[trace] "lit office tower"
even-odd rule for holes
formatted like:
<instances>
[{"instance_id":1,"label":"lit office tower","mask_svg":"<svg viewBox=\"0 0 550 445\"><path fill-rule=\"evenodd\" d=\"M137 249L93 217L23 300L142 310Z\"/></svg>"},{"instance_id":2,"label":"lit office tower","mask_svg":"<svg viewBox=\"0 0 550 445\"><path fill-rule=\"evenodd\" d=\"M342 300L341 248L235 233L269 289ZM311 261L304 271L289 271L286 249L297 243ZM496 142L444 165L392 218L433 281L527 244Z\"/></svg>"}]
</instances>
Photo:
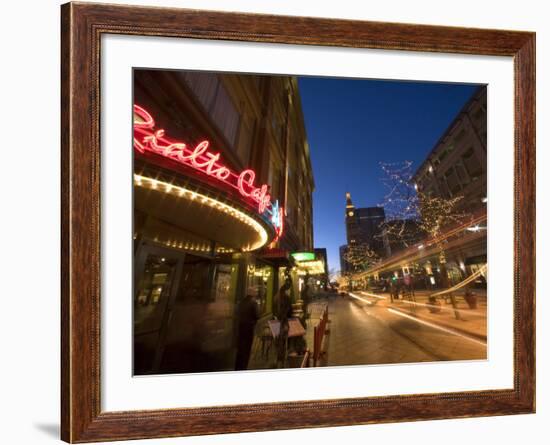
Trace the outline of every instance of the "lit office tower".
<instances>
[{"instance_id":1,"label":"lit office tower","mask_svg":"<svg viewBox=\"0 0 550 445\"><path fill-rule=\"evenodd\" d=\"M346 216L345 214L347 240L348 246L355 245L368 245L370 249L377 253L382 258L385 254L385 250L383 240L381 236L381 224L385 219L384 207L374 207L356 208L352 202L350 193L346 193Z\"/></svg>"}]
</instances>

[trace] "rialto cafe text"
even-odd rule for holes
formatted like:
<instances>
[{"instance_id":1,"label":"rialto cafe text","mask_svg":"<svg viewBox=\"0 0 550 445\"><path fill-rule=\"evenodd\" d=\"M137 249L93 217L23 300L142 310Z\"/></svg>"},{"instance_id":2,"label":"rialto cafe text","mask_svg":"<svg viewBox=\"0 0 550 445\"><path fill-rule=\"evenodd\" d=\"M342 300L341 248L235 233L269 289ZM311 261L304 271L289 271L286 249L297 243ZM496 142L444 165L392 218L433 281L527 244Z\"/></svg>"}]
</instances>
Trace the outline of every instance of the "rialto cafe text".
<instances>
[{"instance_id":1,"label":"rialto cafe text","mask_svg":"<svg viewBox=\"0 0 550 445\"><path fill-rule=\"evenodd\" d=\"M134 103L134 135L133 144L135 149L141 153L149 151L198 170L214 178L224 184L237 189L242 196L250 199L257 204L257 209L260 214L267 212L270 220L275 228L277 240L282 234L284 209L278 205L278 201L272 202L267 185L255 186L256 173L250 169L243 170L240 174L236 174L227 167L219 162L221 154L209 152L210 144L208 140L204 140L191 149L185 143L178 141L171 141L165 135L165 129L155 129L156 124L151 114L142 107Z\"/></svg>"}]
</instances>

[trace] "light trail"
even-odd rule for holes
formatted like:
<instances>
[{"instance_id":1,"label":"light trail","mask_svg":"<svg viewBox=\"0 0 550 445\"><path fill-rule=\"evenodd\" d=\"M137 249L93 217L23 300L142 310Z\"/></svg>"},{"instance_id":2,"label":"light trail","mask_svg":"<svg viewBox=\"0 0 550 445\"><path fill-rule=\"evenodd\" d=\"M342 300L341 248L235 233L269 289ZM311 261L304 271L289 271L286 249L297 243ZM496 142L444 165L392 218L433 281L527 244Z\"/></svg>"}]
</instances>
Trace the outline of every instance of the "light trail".
<instances>
[{"instance_id":1,"label":"light trail","mask_svg":"<svg viewBox=\"0 0 550 445\"><path fill-rule=\"evenodd\" d=\"M452 312L457 311L460 313L468 314L472 315L483 315L478 311L474 311L467 309L455 309L451 307L444 306L440 306L440 310L454 311ZM406 304L408 304L414 306L422 306L428 308L429 308L433 307L433 305L417 302L405 300L401 300L400 302Z\"/></svg>"},{"instance_id":2,"label":"light trail","mask_svg":"<svg viewBox=\"0 0 550 445\"><path fill-rule=\"evenodd\" d=\"M450 288L433 294L430 295L432 296L437 296L453 292L465 286L473 281L483 274L487 271L487 264L483 266L474 273L461 282Z\"/></svg>"},{"instance_id":3,"label":"light trail","mask_svg":"<svg viewBox=\"0 0 550 445\"><path fill-rule=\"evenodd\" d=\"M470 310L460 309L455 309L451 307L441 306L441 310L452 311L457 311L461 313L473 315L472 314L479 315L481 313ZM420 306L430 308L434 306L428 304L412 301L404 300L400 300L400 302L406 304L414 306ZM361 294L372 297L380 299L387 299L387 297L370 293L363 291L359 291Z\"/></svg>"},{"instance_id":4,"label":"light trail","mask_svg":"<svg viewBox=\"0 0 550 445\"><path fill-rule=\"evenodd\" d=\"M359 279L370 276L378 271L379 273L392 268L397 264L404 261L409 262L418 257L422 257L428 254L418 256L419 253L424 252L437 246L441 242L458 234L468 229L468 227L478 225L482 222L487 220L487 214L485 212L480 215L473 218L469 221L465 222L434 238L428 240L424 240L421 244L414 245L395 255L393 255L385 260L377 264L371 269L353 276L354 279Z\"/></svg>"},{"instance_id":5,"label":"light trail","mask_svg":"<svg viewBox=\"0 0 550 445\"><path fill-rule=\"evenodd\" d=\"M368 305L372 306L373 304L372 302L361 297L352 293L348 293L349 296L356 299L368 304Z\"/></svg>"},{"instance_id":6,"label":"light trail","mask_svg":"<svg viewBox=\"0 0 550 445\"><path fill-rule=\"evenodd\" d=\"M360 291L362 294L376 298L381 299L386 299L386 297L384 296L374 294L363 291Z\"/></svg>"},{"instance_id":7,"label":"light trail","mask_svg":"<svg viewBox=\"0 0 550 445\"><path fill-rule=\"evenodd\" d=\"M463 334L454 330L437 325L424 320L422 320L395 309L388 308L389 312L403 317L412 320L416 322L430 327L450 334L458 336L476 343L486 347L487 343L469 336Z\"/></svg>"}]
</instances>

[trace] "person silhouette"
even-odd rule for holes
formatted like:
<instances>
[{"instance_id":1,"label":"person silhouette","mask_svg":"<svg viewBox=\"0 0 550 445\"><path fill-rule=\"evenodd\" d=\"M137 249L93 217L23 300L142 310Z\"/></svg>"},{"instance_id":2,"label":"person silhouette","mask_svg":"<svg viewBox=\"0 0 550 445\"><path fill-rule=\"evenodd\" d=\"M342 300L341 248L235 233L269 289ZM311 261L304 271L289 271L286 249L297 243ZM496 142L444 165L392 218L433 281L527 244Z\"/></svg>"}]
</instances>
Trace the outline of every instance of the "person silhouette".
<instances>
[{"instance_id":1,"label":"person silhouette","mask_svg":"<svg viewBox=\"0 0 550 445\"><path fill-rule=\"evenodd\" d=\"M247 293L244 299L240 302L238 310L238 326L237 349L235 368L237 370L243 370L247 369L252 345L254 337L255 327L259 317L255 291L256 290L250 289Z\"/></svg>"}]
</instances>

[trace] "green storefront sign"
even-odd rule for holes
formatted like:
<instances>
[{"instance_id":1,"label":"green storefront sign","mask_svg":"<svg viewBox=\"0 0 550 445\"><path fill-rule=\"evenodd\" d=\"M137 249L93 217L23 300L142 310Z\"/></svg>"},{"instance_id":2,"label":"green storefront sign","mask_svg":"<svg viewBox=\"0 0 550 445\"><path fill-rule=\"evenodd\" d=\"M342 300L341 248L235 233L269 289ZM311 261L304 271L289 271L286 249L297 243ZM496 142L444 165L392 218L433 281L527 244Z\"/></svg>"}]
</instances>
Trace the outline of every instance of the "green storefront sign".
<instances>
[{"instance_id":1,"label":"green storefront sign","mask_svg":"<svg viewBox=\"0 0 550 445\"><path fill-rule=\"evenodd\" d=\"M291 256L297 261L311 261L315 260L315 253L313 252L294 252L296 253L291 253Z\"/></svg>"}]
</instances>

